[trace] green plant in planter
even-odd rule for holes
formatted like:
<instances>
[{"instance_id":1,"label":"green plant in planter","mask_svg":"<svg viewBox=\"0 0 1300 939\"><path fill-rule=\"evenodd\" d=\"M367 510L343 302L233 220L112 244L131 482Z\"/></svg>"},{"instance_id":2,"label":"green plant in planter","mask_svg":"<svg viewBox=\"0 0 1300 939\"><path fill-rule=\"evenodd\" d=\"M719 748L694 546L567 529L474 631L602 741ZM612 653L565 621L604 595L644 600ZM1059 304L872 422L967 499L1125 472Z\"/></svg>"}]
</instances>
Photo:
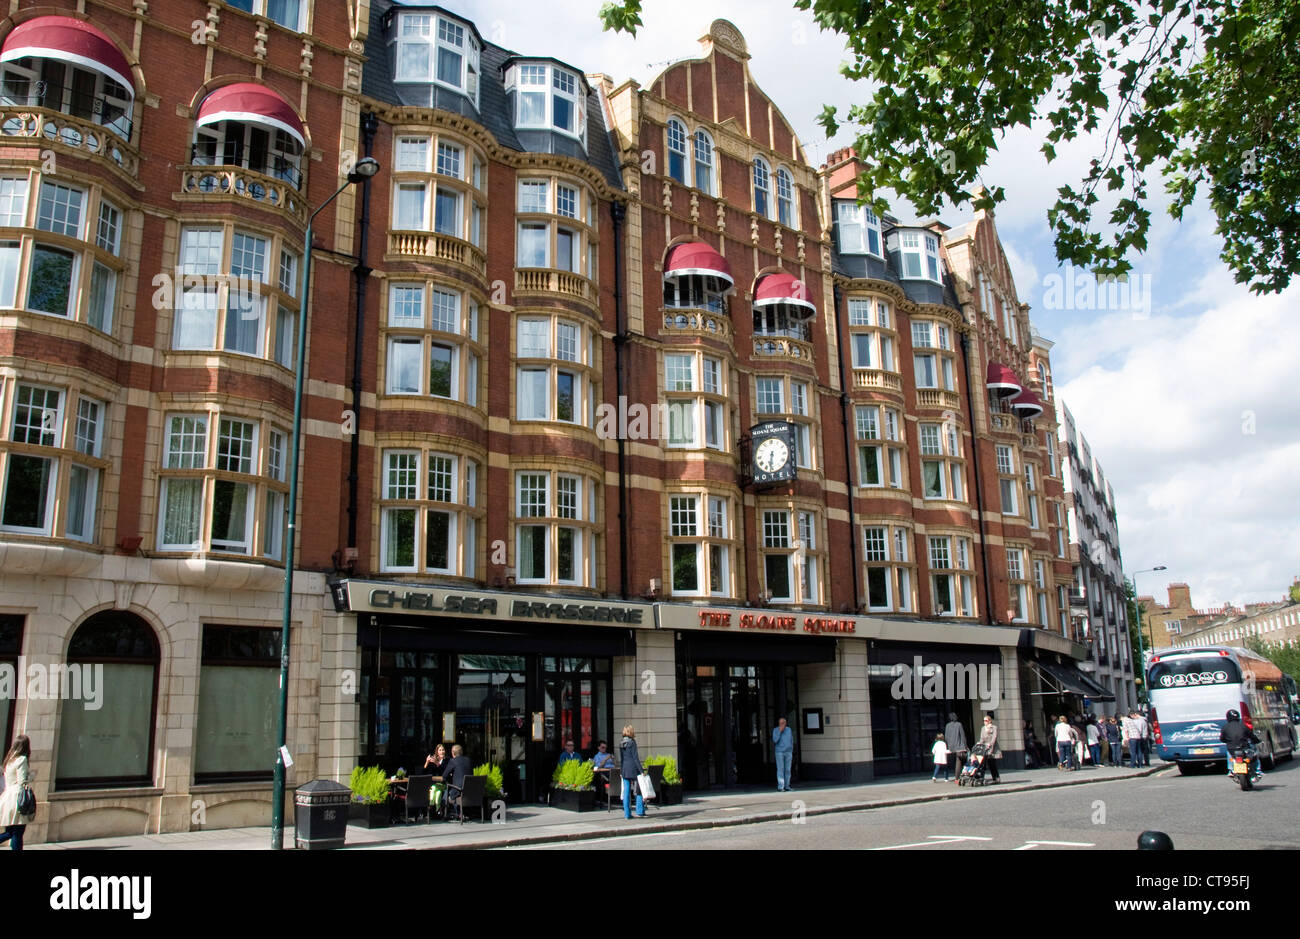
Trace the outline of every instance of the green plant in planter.
<instances>
[{"instance_id":1,"label":"green plant in planter","mask_svg":"<svg viewBox=\"0 0 1300 939\"><path fill-rule=\"evenodd\" d=\"M552 778L553 787L560 790L575 791L591 791L595 790L594 781L594 761L567 760L558 764Z\"/></svg>"},{"instance_id":2,"label":"green plant in planter","mask_svg":"<svg viewBox=\"0 0 1300 939\"><path fill-rule=\"evenodd\" d=\"M473 775L487 776L486 788L486 797L492 800L500 798L503 792L503 774L499 765L484 763L474 768Z\"/></svg>"},{"instance_id":3,"label":"green plant in planter","mask_svg":"<svg viewBox=\"0 0 1300 939\"><path fill-rule=\"evenodd\" d=\"M670 756L659 754L655 754L646 758L643 762L644 766L657 765L664 765L664 771L663 782L667 785L676 785L681 784L682 780L679 774L676 759Z\"/></svg>"},{"instance_id":4,"label":"green plant in planter","mask_svg":"<svg viewBox=\"0 0 1300 939\"><path fill-rule=\"evenodd\" d=\"M386 801L389 796L389 788L387 776L382 767L377 766L366 768L358 766L352 772L349 783L349 787L352 791L352 801L369 804L377 804Z\"/></svg>"}]
</instances>

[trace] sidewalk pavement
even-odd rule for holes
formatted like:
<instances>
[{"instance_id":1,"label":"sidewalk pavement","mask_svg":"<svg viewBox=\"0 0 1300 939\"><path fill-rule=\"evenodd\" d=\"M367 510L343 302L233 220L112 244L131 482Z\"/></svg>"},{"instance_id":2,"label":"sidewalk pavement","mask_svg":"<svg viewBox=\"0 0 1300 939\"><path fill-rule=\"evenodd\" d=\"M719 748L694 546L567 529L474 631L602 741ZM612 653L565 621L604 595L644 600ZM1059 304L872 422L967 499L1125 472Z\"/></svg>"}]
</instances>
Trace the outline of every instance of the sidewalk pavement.
<instances>
[{"instance_id":1,"label":"sidewalk pavement","mask_svg":"<svg viewBox=\"0 0 1300 939\"><path fill-rule=\"evenodd\" d=\"M619 804L613 809L578 813L532 804L508 806L504 823L484 824L477 821L398 824L388 828L369 829L348 825L345 849L432 849L505 847L624 836L629 834L711 828L788 819L795 810L814 815L1000 794L1149 776L1175 764L1161 762L1144 769L1086 767L1074 773L1046 769L1002 771L1000 784L975 787L932 782L928 776L896 778L849 786L804 785L789 793L753 789L689 794L683 804L659 808L649 804L646 818L625 820ZM270 850L270 827L256 827L120 837L27 846L29 850ZM285 817L284 848L294 848L293 812Z\"/></svg>"}]
</instances>

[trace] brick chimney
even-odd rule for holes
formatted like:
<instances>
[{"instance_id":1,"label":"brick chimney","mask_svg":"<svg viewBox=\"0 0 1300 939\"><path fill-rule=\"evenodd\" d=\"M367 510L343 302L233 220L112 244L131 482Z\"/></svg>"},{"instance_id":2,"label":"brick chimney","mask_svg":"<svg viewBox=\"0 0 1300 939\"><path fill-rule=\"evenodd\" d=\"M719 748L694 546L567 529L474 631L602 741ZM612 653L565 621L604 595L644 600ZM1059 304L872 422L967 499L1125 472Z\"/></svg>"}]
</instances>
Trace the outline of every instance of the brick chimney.
<instances>
[{"instance_id":1,"label":"brick chimney","mask_svg":"<svg viewBox=\"0 0 1300 939\"><path fill-rule=\"evenodd\" d=\"M1188 585L1184 583L1174 583L1167 586L1170 609L1192 609L1190 597L1190 589Z\"/></svg>"},{"instance_id":2,"label":"brick chimney","mask_svg":"<svg viewBox=\"0 0 1300 939\"><path fill-rule=\"evenodd\" d=\"M853 148L842 148L831 153L822 168L822 173L828 177L829 193L832 198L847 199L854 199L858 198L857 179L866 167Z\"/></svg>"}]
</instances>

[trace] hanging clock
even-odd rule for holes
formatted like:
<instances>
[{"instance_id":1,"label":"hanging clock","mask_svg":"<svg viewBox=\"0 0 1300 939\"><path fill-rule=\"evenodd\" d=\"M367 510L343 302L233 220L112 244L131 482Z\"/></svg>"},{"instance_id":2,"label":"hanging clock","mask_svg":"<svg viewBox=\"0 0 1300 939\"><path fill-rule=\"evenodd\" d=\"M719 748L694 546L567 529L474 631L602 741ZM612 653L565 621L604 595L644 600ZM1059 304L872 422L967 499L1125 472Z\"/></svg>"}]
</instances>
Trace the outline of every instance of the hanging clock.
<instances>
[{"instance_id":1,"label":"hanging clock","mask_svg":"<svg viewBox=\"0 0 1300 939\"><path fill-rule=\"evenodd\" d=\"M754 485L764 485L792 480L796 475L795 429L788 422L774 421L752 427L751 432L751 472Z\"/></svg>"}]
</instances>

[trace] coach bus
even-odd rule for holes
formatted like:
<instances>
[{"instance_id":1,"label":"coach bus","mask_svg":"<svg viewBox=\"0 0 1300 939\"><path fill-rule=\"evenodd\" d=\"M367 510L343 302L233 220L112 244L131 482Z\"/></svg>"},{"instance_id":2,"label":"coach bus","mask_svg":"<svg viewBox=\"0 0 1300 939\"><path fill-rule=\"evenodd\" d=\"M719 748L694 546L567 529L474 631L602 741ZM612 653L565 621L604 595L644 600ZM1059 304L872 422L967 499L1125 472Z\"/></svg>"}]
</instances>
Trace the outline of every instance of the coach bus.
<instances>
[{"instance_id":1,"label":"coach bus","mask_svg":"<svg viewBox=\"0 0 1300 939\"><path fill-rule=\"evenodd\" d=\"M1227 710L1235 709L1260 740L1260 757L1265 767L1271 769L1278 759L1290 759L1298 743L1280 668L1243 647L1207 646L1164 652L1151 657L1147 677L1151 706L1151 722L1159 757L1176 763L1185 775L1199 765L1226 761L1226 750L1219 738Z\"/></svg>"}]
</instances>

